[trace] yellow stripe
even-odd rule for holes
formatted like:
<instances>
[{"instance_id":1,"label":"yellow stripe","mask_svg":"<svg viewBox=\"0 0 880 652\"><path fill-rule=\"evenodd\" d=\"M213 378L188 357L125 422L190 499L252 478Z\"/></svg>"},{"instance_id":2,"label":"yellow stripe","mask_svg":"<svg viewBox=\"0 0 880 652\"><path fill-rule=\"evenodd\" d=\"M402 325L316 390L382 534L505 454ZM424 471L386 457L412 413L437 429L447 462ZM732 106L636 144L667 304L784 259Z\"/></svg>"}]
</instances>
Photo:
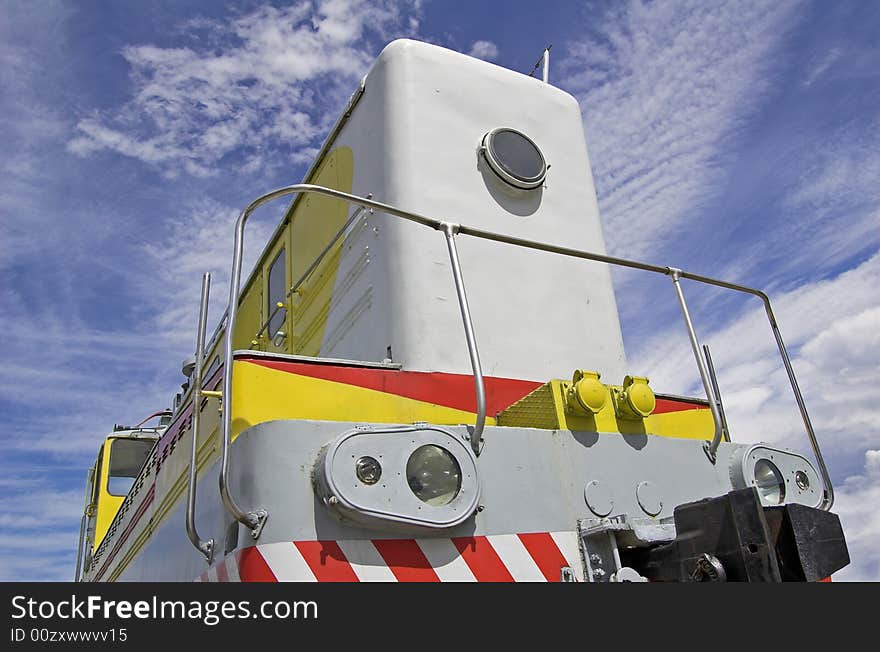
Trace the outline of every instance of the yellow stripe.
<instances>
[{"instance_id":1,"label":"yellow stripe","mask_svg":"<svg viewBox=\"0 0 880 652\"><path fill-rule=\"evenodd\" d=\"M263 422L281 419L303 419L329 421L349 421L361 423L404 423L425 422L442 425L472 424L475 418L474 413L380 391L328 380L320 379L265 367L245 361L235 361L233 371L233 381L235 389L233 393L232 420L233 439L246 429ZM495 419L487 417L487 425L495 425Z\"/></svg>"},{"instance_id":2,"label":"yellow stripe","mask_svg":"<svg viewBox=\"0 0 880 652\"><path fill-rule=\"evenodd\" d=\"M574 414L567 410L565 393L569 383L553 379L505 410L498 417L499 426L521 427L629 434L647 434L664 437L704 440L712 439L714 431L714 424L709 407L653 414L643 419L618 418L609 393L604 407L598 414L586 416Z\"/></svg>"}]
</instances>

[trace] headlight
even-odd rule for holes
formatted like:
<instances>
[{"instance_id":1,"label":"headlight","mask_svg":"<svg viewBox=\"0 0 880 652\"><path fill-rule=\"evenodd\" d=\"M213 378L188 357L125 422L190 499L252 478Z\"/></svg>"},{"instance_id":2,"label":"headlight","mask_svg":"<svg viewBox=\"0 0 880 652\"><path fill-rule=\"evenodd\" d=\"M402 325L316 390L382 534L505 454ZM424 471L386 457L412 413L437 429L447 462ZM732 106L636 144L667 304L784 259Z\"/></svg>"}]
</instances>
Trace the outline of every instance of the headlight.
<instances>
[{"instance_id":1,"label":"headlight","mask_svg":"<svg viewBox=\"0 0 880 652\"><path fill-rule=\"evenodd\" d=\"M736 489L755 487L759 495L762 505L770 507L783 504L799 504L811 507L818 507L822 501L822 484L817 472L805 457L789 450L772 447L762 443L749 446L733 445L729 465L731 485Z\"/></svg>"},{"instance_id":2,"label":"headlight","mask_svg":"<svg viewBox=\"0 0 880 652\"><path fill-rule=\"evenodd\" d=\"M785 497L785 483L781 473L775 464L766 459L760 459L755 465L754 473L755 477L755 484L762 499L766 504L775 505L781 504Z\"/></svg>"},{"instance_id":3,"label":"headlight","mask_svg":"<svg viewBox=\"0 0 880 652\"><path fill-rule=\"evenodd\" d=\"M359 480L365 484L370 485L375 484L380 479L382 471L381 466L375 458L368 456L363 456L358 459L356 463L356 475Z\"/></svg>"},{"instance_id":4,"label":"headlight","mask_svg":"<svg viewBox=\"0 0 880 652\"><path fill-rule=\"evenodd\" d=\"M415 450L410 456L406 466L406 473L407 481L414 494L425 503L435 506L445 505L452 501L458 493L461 486L461 470L454 457L447 450L435 445L424 445Z\"/></svg>"},{"instance_id":5,"label":"headlight","mask_svg":"<svg viewBox=\"0 0 880 652\"><path fill-rule=\"evenodd\" d=\"M327 508L345 521L388 531L414 531L454 527L473 517L479 504L480 489L475 456L461 429L461 435L440 427L419 424L415 426L360 428L343 433L324 447L317 460L313 475L313 483L317 496Z\"/></svg>"}]
</instances>

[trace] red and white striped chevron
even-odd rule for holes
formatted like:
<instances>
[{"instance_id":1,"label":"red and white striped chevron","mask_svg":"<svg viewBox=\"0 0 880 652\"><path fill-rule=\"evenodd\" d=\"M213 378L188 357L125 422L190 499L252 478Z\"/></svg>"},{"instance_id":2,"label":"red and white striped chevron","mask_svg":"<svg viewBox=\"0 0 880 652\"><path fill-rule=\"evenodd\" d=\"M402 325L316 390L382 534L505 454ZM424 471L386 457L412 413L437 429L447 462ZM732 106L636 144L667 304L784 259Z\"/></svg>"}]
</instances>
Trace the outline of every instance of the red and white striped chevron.
<instances>
[{"instance_id":1,"label":"red and white striped chevron","mask_svg":"<svg viewBox=\"0 0 880 652\"><path fill-rule=\"evenodd\" d=\"M195 581L213 582L244 581L280 582L285 581L324 582L341 581L364 582L560 582L562 567L571 567L576 578L583 576L576 533L572 532L547 532L449 538L305 541L281 542L255 546L239 550L219 561Z\"/></svg>"}]
</instances>

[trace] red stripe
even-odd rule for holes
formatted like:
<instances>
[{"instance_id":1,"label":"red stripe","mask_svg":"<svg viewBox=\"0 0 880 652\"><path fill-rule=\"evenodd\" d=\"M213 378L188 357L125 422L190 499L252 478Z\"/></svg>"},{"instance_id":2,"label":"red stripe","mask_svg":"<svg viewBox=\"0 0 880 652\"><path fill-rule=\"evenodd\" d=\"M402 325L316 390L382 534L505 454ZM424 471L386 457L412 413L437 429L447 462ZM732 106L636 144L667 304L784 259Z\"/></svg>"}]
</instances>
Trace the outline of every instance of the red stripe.
<instances>
[{"instance_id":1,"label":"red stripe","mask_svg":"<svg viewBox=\"0 0 880 652\"><path fill-rule=\"evenodd\" d=\"M469 375L426 372L419 372L314 364L242 357L237 358L257 365L290 373L352 385L470 412L476 412L476 403L473 377ZM486 387L487 413L492 416L508 407L542 385L540 382L486 376L484 380Z\"/></svg>"},{"instance_id":2,"label":"red stripe","mask_svg":"<svg viewBox=\"0 0 880 652\"><path fill-rule=\"evenodd\" d=\"M239 576L242 582L277 582L278 580L268 565L256 546L240 550L235 553L239 571Z\"/></svg>"},{"instance_id":3,"label":"red stripe","mask_svg":"<svg viewBox=\"0 0 880 652\"><path fill-rule=\"evenodd\" d=\"M652 414L660 414L674 412L694 410L709 410L709 406L705 404L690 402L683 400L666 399L657 397L655 409Z\"/></svg>"},{"instance_id":4,"label":"red stripe","mask_svg":"<svg viewBox=\"0 0 880 652\"><path fill-rule=\"evenodd\" d=\"M294 541L295 545L319 582L359 582L358 578L338 545L335 541Z\"/></svg>"},{"instance_id":5,"label":"red stripe","mask_svg":"<svg viewBox=\"0 0 880 652\"><path fill-rule=\"evenodd\" d=\"M100 581L104 573L108 570L109 566L124 543L155 498L155 484L152 484L146 495L142 501L127 527L123 531L120 535L118 540L112 549L100 570L95 577L95 581Z\"/></svg>"},{"instance_id":6,"label":"red stripe","mask_svg":"<svg viewBox=\"0 0 880 652\"><path fill-rule=\"evenodd\" d=\"M832 582L832 578L833 577L829 576L828 577L818 580L818 582L823 583L830 583Z\"/></svg>"},{"instance_id":7,"label":"red stripe","mask_svg":"<svg viewBox=\"0 0 880 652\"><path fill-rule=\"evenodd\" d=\"M407 540L373 540L374 545L399 582L440 582L439 578L436 574L415 540L409 539Z\"/></svg>"},{"instance_id":8,"label":"red stripe","mask_svg":"<svg viewBox=\"0 0 880 652\"><path fill-rule=\"evenodd\" d=\"M474 537L458 537L451 540L472 572L477 580L481 582L514 582L513 578L498 555L485 536L478 536Z\"/></svg>"},{"instance_id":9,"label":"red stripe","mask_svg":"<svg viewBox=\"0 0 880 652\"><path fill-rule=\"evenodd\" d=\"M225 560L221 560L216 567L216 573L218 582L228 583L229 581L228 575L225 563Z\"/></svg>"},{"instance_id":10,"label":"red stripe","mask_svg":"<svg viewBox=\"0 0 880 652\"><path fill-rule=\"evenodd\" d=\"M531 534L517 534L530 555L537 565L548 582L561 582L561 568L567 566L568 563L553 540L549 533L535 533Z\"/></svg>"}]
</instances>

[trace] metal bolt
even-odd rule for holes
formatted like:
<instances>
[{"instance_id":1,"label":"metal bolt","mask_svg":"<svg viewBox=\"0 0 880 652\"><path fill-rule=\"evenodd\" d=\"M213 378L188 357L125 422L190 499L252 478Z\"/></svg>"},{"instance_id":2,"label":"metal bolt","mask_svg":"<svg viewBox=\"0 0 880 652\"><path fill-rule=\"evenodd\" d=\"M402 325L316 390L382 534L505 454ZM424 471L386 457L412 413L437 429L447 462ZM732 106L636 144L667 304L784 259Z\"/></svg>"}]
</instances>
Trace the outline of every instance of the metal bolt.
<instances>
[{"instance_id":1,"label":"metal bolt","mask_svg":"<svg viewBox=\"0 0 880 652\"><path fill-rule=\"evenodd\" d=\"M484 505L478 505L477 510L479 512L480 512L484 511L485 507Z\"/></svg>"},{"instance_id":2,"label":"metal bolt","mask_svg":"<svg viewBox=\"0 0 880 652\"><path fill-rule=\"evenodd\" d=\"M806 473L802 470L798 470L795 475L795 480L796 484L801 491L805 490L809 488L810 484L809 479Z\"/></svg>"},{"instance_id":3,"label":"metal bolt","mask_svg":"<svg viewBox=\"0 0 880 652\"><path fill-rule=\"evenodd\" d=\"M590 563L599 565L602 563L602 559L598 554L594 553L590 555Z\"/></svg>"},{"instance_id":4,"label":"metal bolt","mask_svg":"<svg viewBox=\"0 0 880 652\"><path fill-rule=\"evenodd\" d=\"M328 500L328 504L330 505L334 505L338 504L339 500L336 496L330 496Z\"/></svg>"}]
</instances>

